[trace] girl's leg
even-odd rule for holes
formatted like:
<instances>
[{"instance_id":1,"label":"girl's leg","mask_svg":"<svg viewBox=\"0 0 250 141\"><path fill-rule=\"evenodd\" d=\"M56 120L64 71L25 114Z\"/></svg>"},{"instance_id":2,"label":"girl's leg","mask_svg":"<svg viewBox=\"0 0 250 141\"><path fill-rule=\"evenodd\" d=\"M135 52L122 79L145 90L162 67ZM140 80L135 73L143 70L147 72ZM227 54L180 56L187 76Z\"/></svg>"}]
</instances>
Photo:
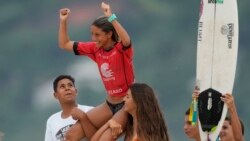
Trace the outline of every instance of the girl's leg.
<instances>
[{"instance_id":1,"label":"girl's leg","mask_svg":"<svg viewBox=\"0 0 250 141\"><path fill-rule=\"evenodd\" d=\"M66 135L65 139L66 137L65 141L80 141L83 137L84 139L85 135L81 126L80 122L79 121L76 123L67 131Z\"/></svg>"},{"instance_id":2,"label":"girl's leg","mask_svg":"<svg viewBox=\"0 0 250 141\"><path fill-rule=\"evenodd\" d=\"M111 119L113 115L109 107L106 102L105 100L105 102L89 111L86 113L88 118L95 127L99 128L104 125L107 121Z\"/></svg>"},{"instance_id":3,"label":"girl's leg","mask_svg":"<svg viewBox=\"0 0 250 141\"><path fill-rule=\"evenodd\" d=\"M66 141L79 141L79 139L81 139L85 136L89 139L93 136L96 131L112 117L112 113L109 108L109 107L105 101L104 103L94 108L85 114L85 117L77 122L78 123L74 124L66 134Z\"/></svg>"}]
</instances>

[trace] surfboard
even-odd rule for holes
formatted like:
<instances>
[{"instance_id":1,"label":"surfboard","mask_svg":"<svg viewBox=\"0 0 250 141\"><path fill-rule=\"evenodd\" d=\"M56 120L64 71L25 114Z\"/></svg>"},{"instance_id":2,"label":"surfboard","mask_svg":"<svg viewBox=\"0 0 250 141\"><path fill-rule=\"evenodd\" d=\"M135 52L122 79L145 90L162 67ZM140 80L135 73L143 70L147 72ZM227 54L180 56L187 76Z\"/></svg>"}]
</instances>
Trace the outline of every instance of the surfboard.
<instances>
[{"instance_id":1,"label":"surfboard","mask_svg":"<svg viewBox=\"0 0 250 141\"><path fill-rule=\"evenodd\" d=\"M198 26L197 47L197 55L196 78L196 83L200 90L200 94L198 98L198 119L200 135L202 141L216 141L223 124L225 118L227 113L227 106L219 98L226 93L232 93L234 82L236 69L238 49L238 19L237 0L200 0L200 9Z\"/></svg>"}]
</instances>

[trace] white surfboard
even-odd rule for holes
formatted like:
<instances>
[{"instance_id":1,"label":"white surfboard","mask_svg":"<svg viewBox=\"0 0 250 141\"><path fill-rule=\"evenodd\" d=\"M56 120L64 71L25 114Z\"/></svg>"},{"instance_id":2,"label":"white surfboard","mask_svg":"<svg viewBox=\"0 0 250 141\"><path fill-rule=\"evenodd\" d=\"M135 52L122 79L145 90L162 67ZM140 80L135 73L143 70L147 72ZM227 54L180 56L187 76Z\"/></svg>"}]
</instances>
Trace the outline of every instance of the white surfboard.
<instances>
[{"instance_id":1,"label":"white surfboard","mask_svg":"<svg viewBox=\"0 0 250 141\"><path fill-rule=\"evenodd\" d=\"M198 26L197 49L197 64L196 77L197 83L201 93L204 92L204 95L210 95L202 99L198 100L198 106L206 107L208 111L212 108L213 95L213 90L221 94L232 93L234 83L236 68L237 61L238 43L238 23L237 0L201 0L200 7L200 17ZM222 114L217 126L210 131L204 131L201 125L201 115L202 111L199 110L199 127L201 139L203 141L207 141L209 137L212 141L216 141L227 113L227 108L224 103L223 107L219 106L217 107L222 108ZM202 121L206 120L207 117L203 117Z\"/></svg>"}]
</instances>

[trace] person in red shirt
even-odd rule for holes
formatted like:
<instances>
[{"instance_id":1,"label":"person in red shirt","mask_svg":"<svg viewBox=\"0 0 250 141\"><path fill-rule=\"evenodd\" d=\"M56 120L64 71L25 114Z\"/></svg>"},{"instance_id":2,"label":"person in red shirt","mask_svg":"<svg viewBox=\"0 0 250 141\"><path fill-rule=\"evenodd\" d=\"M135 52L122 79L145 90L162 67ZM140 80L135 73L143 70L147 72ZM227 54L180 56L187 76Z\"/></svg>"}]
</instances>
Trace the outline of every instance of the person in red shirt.
<instances>
[{"instance_id":1,"label":"person in red shirt","mask_svg":"<svg viewBox=\"0 0 250 141\"><path fill-rule=\"evenodd\" d=\"M59 47L65 50L73 52L77 55L83 55L87 56L93 60L98 66L101 77L107 93L106 101L85 114L77 108L73 110L72 115L73 118L79 120L69 131L66 136L66 139L71 141L80 139L85 136L86 136L90 139L99 128L111 119L120 124L122 127L113 127L104 132L100 140L114 140L114 138L121 134L122 129L125 127L127 119L127 114L122 108L124 104L123 99L130 85L134 82L133 59L133 49L131 43L130 37L126 31L118 21L116 15L112 13L111 9L109 5L103 2L101 5L105 16L100 17L93 22L90 29L91 31L91 36L93 41L87 42L81 42L71 41L68 35L67 30L67 20L70 13L70 9L64 8L60 10L59 42Z\"/></svg>"}]
</instances>

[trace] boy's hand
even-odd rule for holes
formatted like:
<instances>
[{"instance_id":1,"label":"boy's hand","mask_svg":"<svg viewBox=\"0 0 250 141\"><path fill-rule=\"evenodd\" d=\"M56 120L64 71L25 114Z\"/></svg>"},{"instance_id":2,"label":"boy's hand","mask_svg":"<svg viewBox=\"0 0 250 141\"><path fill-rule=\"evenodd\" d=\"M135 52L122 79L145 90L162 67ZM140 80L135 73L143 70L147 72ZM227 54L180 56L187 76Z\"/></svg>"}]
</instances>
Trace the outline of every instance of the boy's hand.
<instances>
[{"instance_id":1,"label":"boy's hand","mask_svg":"<svg viewBox=\"0 0 250 141\"><path fill-rule=\"evenodd\" d=\"M81 110L78 108L76 107L72 109L71 114L72 118L75 120L79 120L83 119L86 115L86 113L85 113Z\"/></svg>"},{"instance_id":2,"label":"boy's hand","mask_svg":"<svg viewBox=\"0 0 250 141\"><path fill-rule=\"evenodd\" d=\"M194 90L192 95L192 99L198 99L200 92L199 88L196 86Z\"/></svg>"}]
</instances>

